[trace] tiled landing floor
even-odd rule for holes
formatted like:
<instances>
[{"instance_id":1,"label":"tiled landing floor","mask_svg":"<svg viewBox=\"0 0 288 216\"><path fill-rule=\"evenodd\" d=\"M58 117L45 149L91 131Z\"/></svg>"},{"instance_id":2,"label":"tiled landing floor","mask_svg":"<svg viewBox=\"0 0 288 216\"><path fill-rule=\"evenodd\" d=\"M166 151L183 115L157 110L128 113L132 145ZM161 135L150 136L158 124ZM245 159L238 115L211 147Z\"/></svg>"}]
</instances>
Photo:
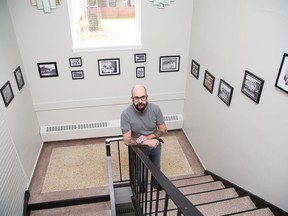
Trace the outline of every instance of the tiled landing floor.
<instances>
[{"instance_id":1,"label":"tiled landing floor","mask_svg":"<svg viewBox=\"0 0 288 216\"><path fill-rule=\"evenodd\" d=\"M42 193L42 189L50 158L53 148L63 146L88 145L97 143L100 144L105 143L105 138L97 138L93 139L88 139L68 141L64 141L54 142L48 143L43 146L35 172L29 188L31 196L29 202L30 203L45 201L50 201L57 200L91 196L100 195L104 195L109 194L108 187L103 186L103 187L90 188L73 190L59 191L44 193ZM110 206L109 202L103 202L105 203L97 204L82 205L63 208L58 208L46 210L32 211L30 215L33 216L47 216L45 215L54 216L58 215L65 216L67 215L76 216L102 215L101 216L111 215L110 210ZM168 132L165 136L169 136L173 135L177 137L177 139L181 146L195 175L202 175L204 171L195 153L184 134L181 130L177 130Z\"/></svg>"}]
</instances>

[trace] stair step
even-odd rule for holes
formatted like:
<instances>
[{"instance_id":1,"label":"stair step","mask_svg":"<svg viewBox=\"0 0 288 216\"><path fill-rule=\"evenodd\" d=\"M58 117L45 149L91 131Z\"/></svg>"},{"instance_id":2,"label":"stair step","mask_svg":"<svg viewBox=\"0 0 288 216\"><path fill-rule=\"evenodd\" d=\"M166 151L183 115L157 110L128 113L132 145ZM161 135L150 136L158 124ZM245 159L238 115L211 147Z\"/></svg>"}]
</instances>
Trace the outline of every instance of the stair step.
<instances>
[{"instance_id":1,"label":"stair step","mask_svg":"<svg viewBox=\"0 0 288 216\"><path fill-rule=\"evenodd\" d=\"M109 202L101 202L99 203L86 204L80 205L76 205L65 207L54 208L37 210L33 210L30 212L30 216L65 216L70 215L68 216L91 215L95 215L95 211L97 216L98 215L102 215L102 216L106 215L110 215L112 214L111 209L111 203Z\"/></svg>"},{"instance_id":2,"label":"stair step","mask_svg":"<svg viewBox=\"0 0 288 216\"><path fill-rule=\"evenodd\" d=\"M189 195L185 196L191 201L193 205L200 205L206 203L210 203L223 200L239 197L239 196L235 190L234 188L227 188L223 189L214 191L206 192L198 194Z\"/></svg>"},{"instance_id":3,"label":"stair step","mask_svg":"<svg viewBox=\"0 0 288 216\"><path fill-rule=\"evenodd\" d=\"M214 181L211 175L204 175L206 176L195 177L179 179L172 180L172 183L177 187L179 187L189 185L193 185L205 183L212 182Z\"/></svg>"},{"instance_id":4,"label":"stair step","mask_svg":"<svg viewBox=\"0 0 288 216\"><path fill-rule=\"evenodd\" d=\"M215 191L207 192L199 194L190 195L186 196L192 203L193 205L197 205L219 201L226 199L229 199L239 197L237 193L234 189L235 188L225 188L227 189L223 189ZM164 207L164 199L160 199L162 200L159 200L159 208L158 206L159 211L163 211ZM176 207L176 205L171 201L169 201L168 205L168 209L175 209ZM154 201L153 210L152 210L154 213L155 209L155 203Z\"/></svg>"},{"instance_id":5,"label":"stair step","mask_svg":"<svg viewBox=\"0 0 288 216\"><path fill-rule=\"evenodd\" d=\"M275 216L272 211L268 208L261 208L263 209L259 209L247 212L236 214L232 215L235 216Z\"/></svg>"},{"instance_id":6,"label":"stair step","mask_svg":"<svg viewBox=\"0 0 288 216\"><path fill-rule=\"evenodd\" d=\"M214 190L222 189L226 188L225 187L221 181L214 181L216 182L204 183L202 184L189 186L189 185L185 187L180 187L178 188L184 195L196 193L206 192Z\"/></svg>"},{"instance_id":7,"label":"stair step","mask_svg":"<svg viewBox=\"0 0 288 216\"><path fill-rule=\"evenodd\" d=\"M238 198L228 200L212 203L199 206L197 206L197 209L205 216L217 216L231 214L239 212L241 212L256 209L256 207L252 201L249 197L242 197Z\"/></svg>"},{"instance_id":8,"label":"stair step","mask_svg":"<svg viewBox=\"0 0 288 216\"><path fill-rule=\"evenodd\" d=\"M222 189L226 188L225 187L221 181L214 181L216 182L202 183L204 184L195 185L189 186L191 185L185 186L183 186L178 188L185 196L194 194L199 193L212 191ZM161 199L165 198L165 194L164 191L160 191L159 198ZM157 192L154 189L153 193ZM148 194L150 194L150 191L148 191Z\"/></svg>"}]
</instances>

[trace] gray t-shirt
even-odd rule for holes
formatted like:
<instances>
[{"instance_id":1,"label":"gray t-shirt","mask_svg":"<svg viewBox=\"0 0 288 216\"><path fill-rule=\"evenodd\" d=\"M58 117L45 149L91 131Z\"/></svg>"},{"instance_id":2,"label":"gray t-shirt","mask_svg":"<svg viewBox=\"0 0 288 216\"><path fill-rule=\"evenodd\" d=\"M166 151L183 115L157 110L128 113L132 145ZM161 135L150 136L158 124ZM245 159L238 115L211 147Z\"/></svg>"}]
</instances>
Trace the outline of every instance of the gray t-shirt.
<instances>
[{"instance_id":1,"label":"gray t-shirt","mask_svg":"<svg viewBox=\"0 0 288 216\"><path fill-rule=\"evenodd\" d=\"M157 125L165 124L164 123L164 118L161 110L158 105L152 103L148 103L147 106L146 110L142 113L143 112L137 112L133 106L132 104L129 106L122 112L121 117L121 126L122 134L124 134L131 130L131 135L133 138L137 138L142 135L147 135L155 133L157 130Z\"/></svg>"}]
</instances>

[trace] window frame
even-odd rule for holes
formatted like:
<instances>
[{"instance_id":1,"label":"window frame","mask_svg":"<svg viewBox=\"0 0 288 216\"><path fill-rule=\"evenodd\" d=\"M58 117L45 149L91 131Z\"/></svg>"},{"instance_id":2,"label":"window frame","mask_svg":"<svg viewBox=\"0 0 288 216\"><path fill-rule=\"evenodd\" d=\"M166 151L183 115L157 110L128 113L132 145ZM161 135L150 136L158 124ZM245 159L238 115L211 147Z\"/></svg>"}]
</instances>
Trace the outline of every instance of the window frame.
<instances>
[{"instance_id":1,"label":"window frame","mask_svg":"<svg viewBox=\"0 0 288 216\"><path fill-rule=\"evenodd\" d=\"M136 30L136 40L131 42L132 41L125 41L125 43L120 43L116 41L114 41L114 43L110 41L104 42L102 41L97 43L97 41L91 41L79 42L78 39L76 31L76 23L74 23L75 17L74 19L75 16L73 12L72 0L71 1L67 1L69 17L71 34L72 38L72 50L75 52L87 52L100 51L119 50L123 50L140 49L142 48L141 25L141 0L135 0L135 8Z\"/></svg>"}]
</instances>

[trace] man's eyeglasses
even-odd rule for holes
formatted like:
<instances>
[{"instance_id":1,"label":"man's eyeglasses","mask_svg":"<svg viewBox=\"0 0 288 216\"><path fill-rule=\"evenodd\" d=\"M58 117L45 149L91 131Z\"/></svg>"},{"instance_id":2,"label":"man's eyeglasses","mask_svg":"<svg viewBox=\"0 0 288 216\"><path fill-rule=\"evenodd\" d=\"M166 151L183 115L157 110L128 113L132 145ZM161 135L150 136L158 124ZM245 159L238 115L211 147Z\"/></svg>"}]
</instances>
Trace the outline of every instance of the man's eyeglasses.
<instances>
[{"instance_id":1,"label":"man's eyeglasses","mask_svg":"<svg viewBox=\"0 0 288 216\"><path fill-rule=\"evenodd\" d=\"M147 96L139 96L141 97L136 96L134 97L132 97L134 101L140 101L138 100L145 101L147 98Z\"/></svg>"}]
</instances>

